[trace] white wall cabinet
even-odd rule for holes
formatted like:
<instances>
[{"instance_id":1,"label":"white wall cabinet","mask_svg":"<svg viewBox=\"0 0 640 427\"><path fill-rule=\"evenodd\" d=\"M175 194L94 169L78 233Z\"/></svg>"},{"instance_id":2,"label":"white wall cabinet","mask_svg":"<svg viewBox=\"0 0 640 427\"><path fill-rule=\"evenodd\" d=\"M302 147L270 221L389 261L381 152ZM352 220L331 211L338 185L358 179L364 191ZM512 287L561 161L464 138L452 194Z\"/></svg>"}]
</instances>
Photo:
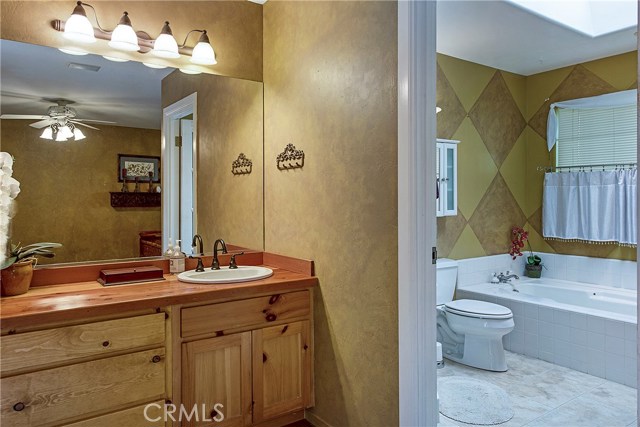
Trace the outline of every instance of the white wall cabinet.
<instances>
[{"instance_id":1,"label":"white wall cabinet","mask_svg":"<svg viewBox=\"0 0 640 427\"><path fill-rule=\"evenodd\" d=\"M437 139L436 144L437 155L436 160L437 205L437 217L448 216L453 216L457 215L457 192L458 188L457 169L457 148L460 141L453 140Z\"/></svg>"}]
</instances>

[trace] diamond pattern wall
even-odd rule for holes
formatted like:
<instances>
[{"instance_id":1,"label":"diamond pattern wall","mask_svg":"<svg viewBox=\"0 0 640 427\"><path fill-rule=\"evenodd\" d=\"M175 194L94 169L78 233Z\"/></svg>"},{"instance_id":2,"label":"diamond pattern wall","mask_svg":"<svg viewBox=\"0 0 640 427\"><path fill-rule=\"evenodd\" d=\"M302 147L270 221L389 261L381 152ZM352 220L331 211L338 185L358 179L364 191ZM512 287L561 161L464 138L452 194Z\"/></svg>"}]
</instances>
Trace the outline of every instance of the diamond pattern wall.
<instances>
[{"instance_id":1,"label":"diamond pattern wall","mask_svg":"<svg viewBox=\"0 0 640 427\"><path fill-rule=\"evenodd\" d=\"M438 137L461 140L458 150L458 216L437 219L439 256L457 259L504 253L508 252L511 226L523 226L530 231L530 241L534 250L600 257L636 259L635 250L614 245L593 245L552 241L545 241L541 236L542 173L536 170L537 166L551 165L554 154L546 151L546 119L550 103L560 100L579 98L637 87L637 51L625 54L525 77L443 55L438 55L437 104L443 110L437 115Z\"/></svg>"}]
</instances>

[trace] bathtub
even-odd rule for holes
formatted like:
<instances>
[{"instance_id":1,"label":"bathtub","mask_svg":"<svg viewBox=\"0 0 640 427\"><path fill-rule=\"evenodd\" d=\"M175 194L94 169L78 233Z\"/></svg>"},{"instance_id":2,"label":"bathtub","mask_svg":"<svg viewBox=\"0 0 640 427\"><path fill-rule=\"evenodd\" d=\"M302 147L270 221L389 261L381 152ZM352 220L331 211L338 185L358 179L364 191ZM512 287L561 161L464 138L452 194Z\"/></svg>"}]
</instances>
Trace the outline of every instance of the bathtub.
<instances>
[{"instance_id":1,"label":"bathtub","mask_svg":"<svg viewBox=\"0 0 640 427\"><path fill-rule=\"evenodd\" d=\"M503 338L505 349L533 357L633 387L637 387L637 318L636 291L620 289L554 279L523 279L512 281L518 292L514 292L509 284L482 283L465 287L456 291L456 298L476 299L496 303L510 308L514 314L515 330Z\"/></svg>"}]
</instances>

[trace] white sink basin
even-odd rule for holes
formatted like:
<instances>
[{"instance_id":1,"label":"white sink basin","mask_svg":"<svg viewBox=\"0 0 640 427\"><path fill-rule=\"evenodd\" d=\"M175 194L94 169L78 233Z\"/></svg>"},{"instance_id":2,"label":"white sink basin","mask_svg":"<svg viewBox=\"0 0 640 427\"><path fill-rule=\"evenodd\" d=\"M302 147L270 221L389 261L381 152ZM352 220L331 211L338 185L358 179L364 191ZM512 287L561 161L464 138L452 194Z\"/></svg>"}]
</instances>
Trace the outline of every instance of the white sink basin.
<instances>
[{"instance_id":1,"label":"white sink basin","mask_svg":"<svg viewBox=\"0 0 640 427\"><path fill-rule=\"evenodd\" d=\"M269 268L257 266L240 266L236 269L230 269L227 267L222 267L218 270L213 270L206 268L204 272L197 272L194 270L187 271L180 273L177 277L179 281L191 283L204 284L234 283L258 280L271 276L274 272Z\"/></svg>"}]
</instances>

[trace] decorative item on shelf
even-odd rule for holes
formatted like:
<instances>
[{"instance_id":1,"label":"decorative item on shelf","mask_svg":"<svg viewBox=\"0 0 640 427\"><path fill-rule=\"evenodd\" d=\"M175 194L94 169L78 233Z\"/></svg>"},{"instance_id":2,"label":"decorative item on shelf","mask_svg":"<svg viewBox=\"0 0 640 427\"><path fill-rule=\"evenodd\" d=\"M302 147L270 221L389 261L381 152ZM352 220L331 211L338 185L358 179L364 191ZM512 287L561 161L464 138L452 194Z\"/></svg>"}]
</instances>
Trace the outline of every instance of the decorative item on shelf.
<instances>
[{"instance_id":1,"label":"decorative item on shelf","mask_svg":"<svg viewBox=\"0 0 640 427\"><path fill-rule=\"evenodd\" d=\"M121 192L126 193L130 190L128 190L127 180L123 178L122 183ZM121 170L121 176L126 177L127 175L127 170L126 168Z\"/></svg>"},{"instance_id":2,"label":"decorative item on shelf","mask_svg":"<svg viewBox=\"0 0 640 427\"><path fill-rule=\"evenodd\" d=\"M117 208L146 207L161 207L161 193L155 192L150 193L148 192L110 192L110 202L112 207Z\"/></svg>"},{"instance_id":3,"label":"decorative item on shelf","mask_svg":"<svg viewBox=\"0 0 640 427\"><path fill-rule=\"evenodd\" d=\"M134 179L135 184L134 189L134 193L139 193L140 191L140 185L139 178L137 175Z\"/></svg>"},{"instance_id":4,"label":"decorative item on shelf","mask_svg":"<svg viewBox=\"0 0 640 427\"><path fill-rule=\"evenodd\" d=\"M533 278L540 278L543 266L541 258L533 253L530 243L528 240L528 232L520 227L514 226L512 229L512 234L513 236L509 253L514 261L519 256L523 256L522 250L526 242L529 249L529 254L526 259L525 270L525 276Z\"/></svg>"},{"instance_id":5,"label":"decorative item on shelf","mask_svg":"<svg viewBox=\"0 0 640 427\"><path fill-rule=\"evenodd\" d=\"M0 264L1 292L3 296L12 296L26 293L29 289L33 273L33 268L37 263L37 256L51 258L55 255L52 250L63 246L59 243L43 242L31 244L26 246L12 245L7 258Z\"/></svg>"},{"instance_id":6,"label":"decorative item on shelf","mask_svg":"<svg viewBox=\"0 0 640 427\"><path fill-rule=\"evenodd\" d=\"M63 37L69 41L87 45L93 43L98 39L108 41L109 47L118 51L145 53L151 52L156 56L167 59L176 59L183 55L191 57L190 62L199 65L215 65L217 60L206 30L202 29L195 29L188 32L182 45L178 45L167 20L165 21L160 34L154 41L149 34L143 31L134 31L128 12L124 12L118 24L114 30L108 30L101 27L94 6L77 0L76 6L66 22L56 19L51 22L53 28L58 31L63 32ZM194 33L202 33L196 45L192 48L186 46L189 36ZM78 54L87 53L76 47L72 46L60 49L65 52ZM88 7L92 10L97 29L89 20L83 6ZM126 59L106 55L107 59L122 61ZM150 63L145 63L148 67L157 68L163 67Z\"/></svg>"},{"instance_id":7,"label":"decorative item on shelf","mask_svg":"<svg viewBox=\"0 0 640 427\"><path fill-rule=\"evenodd\" d=\"M150 171L148 173L148 191L149 193L153 193L154 192L153 179L153 173L154 172Z\"/></svg>"},{"instance_id":8,"label":"decorative item on shelf","mask_svg":"<svg viewBox=\"0 0 640 427\"><path fill-rule=\"evenodd\" d=\"M237 159L232 162L232 174L237 175L250 174L252 171L252 163L251 159L246 158L245 153L240 153Z\"/></svg>"},{"instance_id":9,"label":"decorative item on shelf","mask_svg":"<svg viewBox=\"0 0 640 427\"><path fill-rule=\"evenodd\" d=\"M294 145L290 143L286 146L284 151L278 155L276 160L278 169L283 170L301 168L304 166L304 162L305 156L303 150L297 150Z\"/></svg>"},{"instance_id":10,"label":"decorative item on shelf","mask_svg":"<svg viewBox=\"0 0 640 427\"><path fill-rule=\"evenodd\" d=\"M125 154L118 154L118 168L119 172L118 177L118 182L123 182L124 179L131 181L135 180L137 178L147 178L151 172L152 174L154 184L160 182L159 166L160 164L160 156L131 155Z\"/></svg>"}]
</instances>

